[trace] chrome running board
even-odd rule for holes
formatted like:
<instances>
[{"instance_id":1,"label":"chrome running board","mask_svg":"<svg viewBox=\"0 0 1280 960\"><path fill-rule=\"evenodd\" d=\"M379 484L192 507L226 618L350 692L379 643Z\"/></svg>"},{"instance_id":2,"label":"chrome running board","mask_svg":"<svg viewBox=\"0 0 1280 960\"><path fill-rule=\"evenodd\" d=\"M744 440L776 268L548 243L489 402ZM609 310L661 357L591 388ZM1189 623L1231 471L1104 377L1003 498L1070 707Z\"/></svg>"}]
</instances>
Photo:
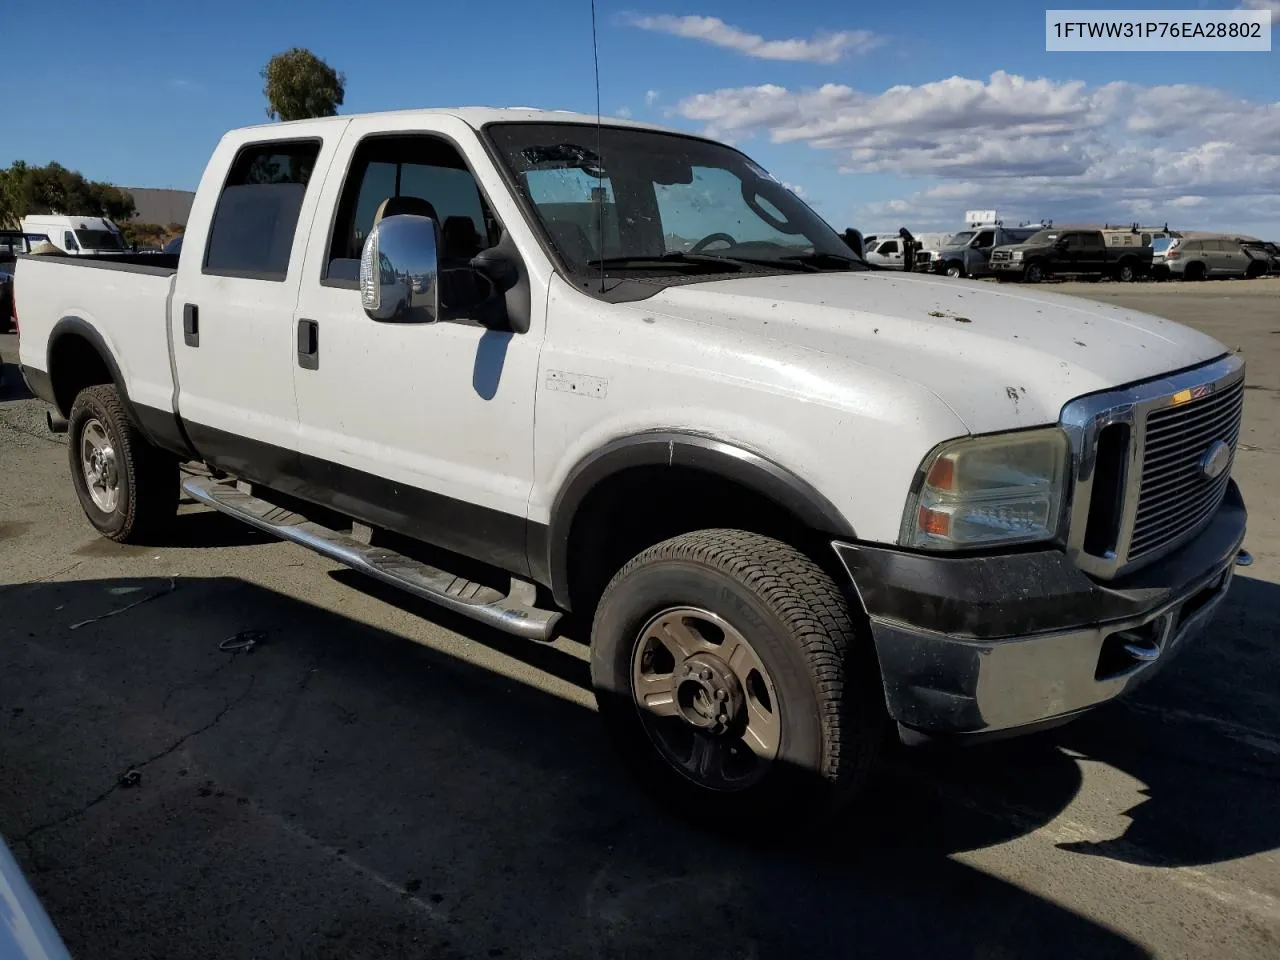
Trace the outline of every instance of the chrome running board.
<instances>
[{"instance_id":1,"label":"chrome running board","mask_svg":"<svg viewBox=\"0 0 1280 960\"><path fill-rule=\"evenodd\" d=\"M562 613L535 607L536 588L532 583L513 577L507 594L384 548L363 543L347 534L324 527L298 514L255 497L239 485L203 477L190 477L183 482L182 490L194 499L254 527L314 551L369 576L509 634L540 641L550 640Z\"/></svg>"}]
</instances>

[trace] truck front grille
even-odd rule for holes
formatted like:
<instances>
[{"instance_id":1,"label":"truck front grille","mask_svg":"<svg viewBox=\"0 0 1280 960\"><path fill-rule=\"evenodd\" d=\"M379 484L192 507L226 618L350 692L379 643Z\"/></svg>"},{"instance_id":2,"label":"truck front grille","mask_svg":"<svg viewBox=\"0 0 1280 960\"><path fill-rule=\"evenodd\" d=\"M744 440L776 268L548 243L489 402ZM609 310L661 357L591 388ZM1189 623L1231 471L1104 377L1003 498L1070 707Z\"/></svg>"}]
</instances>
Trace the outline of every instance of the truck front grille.
<instances>
[{"instance_id":1,"label":"truck front grille","mask_svg":"<svg viewBox=\"0 0 1280 960\"><path fill-rule=\"evenodd\" d=\"M1155 560L1194 536L1211 518L1225 498L1241 428L1244 396L1244 361L1236 354L1194 369L1103 394L1082 398L1066 405L1060 421L1071 441L1075 475L1067 536L1067 551L1081 569L1105 580Z\"/></svg>"},{"instance_id":2,"label":"truck front grille","mask_svg":"<svg viewBox=\"0 0 1280 960\"><path fill-rule=\"evenodd\" d=\"M1154 551L1194 528L1215 511L1224 496L1240 431L1244 396L1243 381L1227 389L1172 407L1154 411L1147 416L1141 485L1128 556L1130 562ZM1203 459L1219 440L1229 448L1224 469L1215 477L1206 476Z\"/></svg>"},{"instance_id":3,"label":"truck front grille","mask_svg":"<svg viewBox=\"0 0 1280 960\"><path fill-rule=\"evenodd\" d=\"M1011 251L994 250L991 255L991 260L995 261L1008 260L1011 258Z\"/></svg>"}]
</instances>

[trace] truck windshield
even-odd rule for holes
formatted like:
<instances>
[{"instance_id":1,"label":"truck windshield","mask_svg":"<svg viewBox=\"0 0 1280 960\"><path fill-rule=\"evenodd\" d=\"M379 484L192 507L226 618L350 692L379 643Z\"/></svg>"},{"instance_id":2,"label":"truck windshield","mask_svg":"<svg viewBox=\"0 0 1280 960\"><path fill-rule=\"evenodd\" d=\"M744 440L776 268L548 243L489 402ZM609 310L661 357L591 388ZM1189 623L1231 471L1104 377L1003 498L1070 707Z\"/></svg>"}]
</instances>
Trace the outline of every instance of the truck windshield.
<instances>
[{"instance_id":1,"label":"truck windshield","mask_svg":"<svg viewBox=\"0 0 1280 960\"><path fill-rule=\"evenodd\" d=\"M636 129L580 124L498 123L485 128L549 241L571 273L662 274L737 272L746 269L868 270L831 228L788 189L742 154L728 147L692 137Z\"/></svg>"},{"instance_id":2,"label":"truck windshield","mask_svg":"<svg viewBox=\"0 0 1280 960\"><path fill-rule=\"evenodd\" d=\"M106 250L123 250L122 245L118 235L110 231L104 230L77 230L73 232L81 249Z\"/></svg>"},{"instance_id":3,"label":"truck windshield","mask_svg":"<svg viewBox=\"0 0 1280 960\"><path fill-rule=\"evenodd\" d=\"M975 235L975 231L965 231L952 235L944 240L944 246L962 246L967 244Z\"/></svg>"}]
</instances>

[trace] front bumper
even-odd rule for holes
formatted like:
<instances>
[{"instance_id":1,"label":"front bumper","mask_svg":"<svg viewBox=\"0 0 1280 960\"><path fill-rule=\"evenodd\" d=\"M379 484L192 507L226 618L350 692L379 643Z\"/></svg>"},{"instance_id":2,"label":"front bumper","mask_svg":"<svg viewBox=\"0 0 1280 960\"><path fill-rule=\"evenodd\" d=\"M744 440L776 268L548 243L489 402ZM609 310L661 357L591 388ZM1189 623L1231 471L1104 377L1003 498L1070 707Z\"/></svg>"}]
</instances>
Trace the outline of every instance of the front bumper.
<instances>
[{"instance_id":1,"label":"front bumper","mask_svg":"<svg viewBox=\"0 0 1280 960\"><path fill-rule=\"evenodd\" d=\"M1000 260L998 261L989 261L988 265L991 271L997 273L1022 273L1024 268L1024 261L1020 260L1016 261L1010 260Z\"/></svg>"},{"instance_id":2,"label":"front bumper","mask_svg":"<svg viewBox=\"0 0 1280 960\"><path fill-rule=\"evenodd\" d=\"M1246 510L1233 480L1221 507L1198 537L1159 562L1113 582L1097 581L1077 570L1058 549L966 558L916 554L866 544L834 544L869 615L890 714L907 733L964 737L1035 729L1072 716L1129 691L1150 677L1209 622L1228 590L1245 533Z\"/></svg>"}]
</instances>

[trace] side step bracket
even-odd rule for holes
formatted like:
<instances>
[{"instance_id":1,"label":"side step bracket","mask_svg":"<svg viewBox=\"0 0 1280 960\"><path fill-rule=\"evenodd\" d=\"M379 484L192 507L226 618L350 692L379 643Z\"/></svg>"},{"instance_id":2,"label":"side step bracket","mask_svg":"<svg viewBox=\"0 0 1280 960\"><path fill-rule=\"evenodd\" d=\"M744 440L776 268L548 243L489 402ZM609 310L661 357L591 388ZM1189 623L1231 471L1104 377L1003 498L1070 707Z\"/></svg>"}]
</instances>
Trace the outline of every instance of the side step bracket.
<instances>
[{"instance_id":1,"label":"side step bracket","mask_svg":"<svg viewBox=\"0 0 1280 960\"><path fill-rule=\"evenodd\" d=\"M254 527L310 549L358 571L509 634L540 641L550 640L562 614L533 606L537 591L533 584L513 577L508 595L395 552L365 543L344 533L330 529L290 511L257 498L241 486L204 477L190 477L183 482L182 490L194 499Z\"/></svg>"}]
</instances>

